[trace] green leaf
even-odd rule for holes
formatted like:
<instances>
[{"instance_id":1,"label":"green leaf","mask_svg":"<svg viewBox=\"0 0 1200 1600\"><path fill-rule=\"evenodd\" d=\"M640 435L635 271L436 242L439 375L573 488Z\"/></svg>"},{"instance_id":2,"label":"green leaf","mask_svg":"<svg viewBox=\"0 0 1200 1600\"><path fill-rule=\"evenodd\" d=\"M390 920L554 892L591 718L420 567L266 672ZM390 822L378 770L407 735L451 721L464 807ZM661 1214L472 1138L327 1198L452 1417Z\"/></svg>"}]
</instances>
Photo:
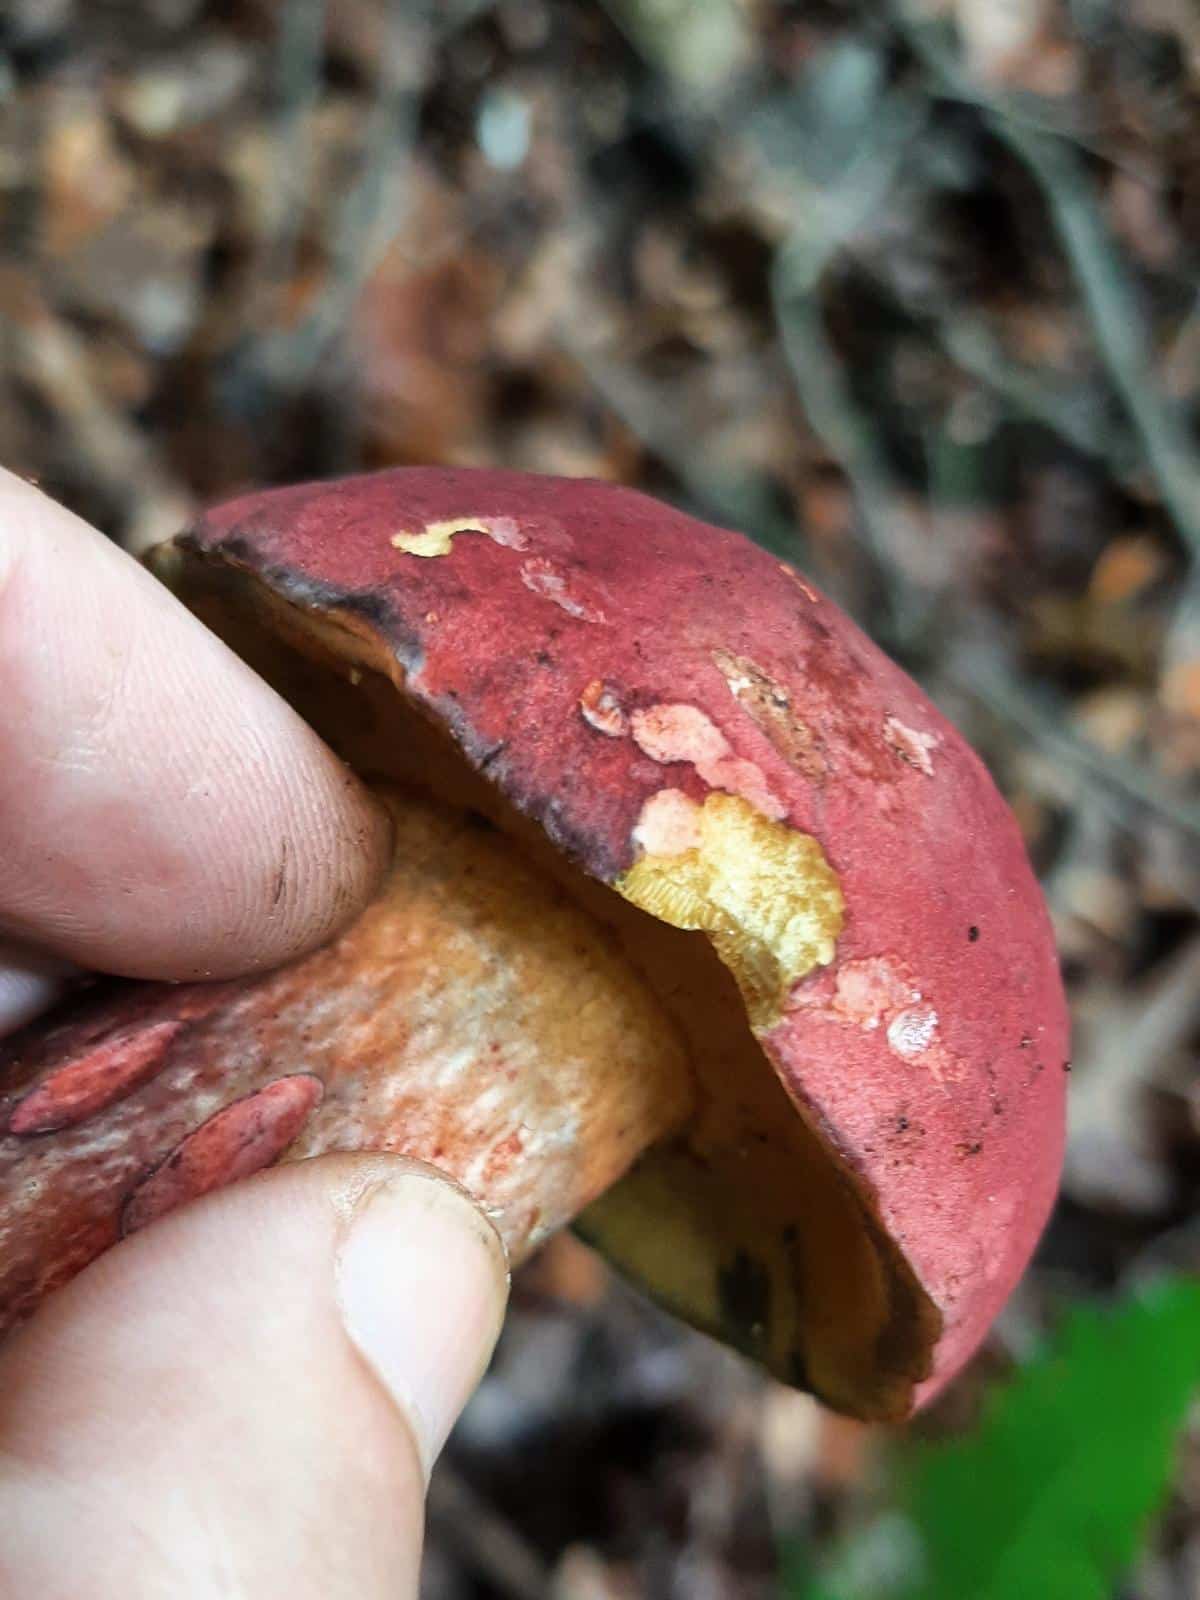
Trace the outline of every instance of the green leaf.
<instances>
[{"instance_id":1,"label":"green leaf","mask_svg":"<svg viewBox=\"0 0 1200 1600\"><path fill-rule=\"evenodd\" d=\"M895 1498L905 1518L904 1559L888 1573L864 1557L879 1528L844 1550L824 1581L791 1588L798 1600L851 1600L864 1595L911 1600L1104 1600L1136 1556L1147 1520L1167 1492L1176 1439L1200 1380L1200 1281L1171 1280L1107 1312L1083 1307L1069 1314L1052 1345L994 1395L976 1432L952 1444L906 1450L897 1460Z\"/></svg>"}]
</instances>

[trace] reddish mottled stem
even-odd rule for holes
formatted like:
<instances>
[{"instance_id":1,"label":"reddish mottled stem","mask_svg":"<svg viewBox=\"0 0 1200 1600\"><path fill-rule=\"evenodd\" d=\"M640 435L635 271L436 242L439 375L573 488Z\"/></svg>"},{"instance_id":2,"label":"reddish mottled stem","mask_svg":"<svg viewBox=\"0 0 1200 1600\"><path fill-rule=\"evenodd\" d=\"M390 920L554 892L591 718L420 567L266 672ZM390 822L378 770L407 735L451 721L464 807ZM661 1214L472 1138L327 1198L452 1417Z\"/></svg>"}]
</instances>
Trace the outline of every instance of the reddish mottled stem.
<instances>
[{"instance_id":1,"label":"reddish mottled stem","mask_svg":"<svg viewBox=\"0 0 1200 1600\"><path fill-rule=\"evenodd\" d=\"M499 833L421 800L394 801L397 859L384 893L349 931L327 948L264 978L205 986L128 986L68 1022L14 1040L5 1053L0 1148L0 1325L10 1323L117 1239L178 1205L274 1162L335 1149L386 1149L438 1164L465 1183L489 1210L517 1260L613 1182L644 1147L684 1119L691 1091L681 1052L648 991L584 914L528 866Z\"/></svg>"}]
</instances>

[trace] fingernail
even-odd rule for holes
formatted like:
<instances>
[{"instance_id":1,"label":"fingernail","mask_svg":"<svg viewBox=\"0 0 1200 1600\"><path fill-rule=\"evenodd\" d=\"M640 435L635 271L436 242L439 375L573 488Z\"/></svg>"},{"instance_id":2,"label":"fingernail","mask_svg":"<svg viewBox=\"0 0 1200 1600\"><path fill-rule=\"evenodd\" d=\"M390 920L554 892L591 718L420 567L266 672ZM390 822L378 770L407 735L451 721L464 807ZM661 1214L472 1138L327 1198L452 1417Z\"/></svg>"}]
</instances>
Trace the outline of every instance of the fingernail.
<instances>
[{"instance_id":1,"label":"fingernail","mask_svg":"<svg viewBox=\"0 0 1200 1600\"><path fill-rule=\"evenodd\" d=\"M338 1296L344 1323L350 1338L410 1422L427 1477L457 1417L485 1371L501 1327L507 1295L507 1266L499 1236L465 1194L449 1183L431 1174L410 1173L393 1179L366 1193L350 1220L338 1259Z\"/></svg>"}]
</instances>

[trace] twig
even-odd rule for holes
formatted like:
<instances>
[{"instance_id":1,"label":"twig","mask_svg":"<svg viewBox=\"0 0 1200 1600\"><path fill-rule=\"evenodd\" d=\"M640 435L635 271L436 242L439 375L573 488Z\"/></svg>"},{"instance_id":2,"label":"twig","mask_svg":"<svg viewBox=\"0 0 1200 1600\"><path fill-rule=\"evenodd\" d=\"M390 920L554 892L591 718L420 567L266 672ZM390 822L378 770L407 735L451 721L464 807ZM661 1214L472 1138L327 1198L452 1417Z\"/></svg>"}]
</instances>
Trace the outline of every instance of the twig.
<instances>
[{"instance_id":1,"label":"twig","mask_svg":"<svg viewBox=\"0 0 1200 1600\"><path fill-rule=\"evenodd\" d=\"M184 485L173 477L148 439L102 392L91 374L84 340L71 326L36 301L29 300L21 317L12 320L12 370L38 394L48 409L69 424L67 433L84 473L103 488L126 520L121 539L135 553L175 532L194 511L194 499Z\"/></svg>"},{"instance_id":2,"label":"twig","mask_svg":"<svg viewBox=\"0 0 1200 1600\"><path fill-rule=\"evenodd\" d=\"M899 174L905 155L927 123L928 102L906 90L896 90L881 109L866 147L847 169L832 198L800 219L788 241L777 252L771 271L772 302L783 348L804 410L817 433L848 475L874 547L897 582L888 587L894 625L902 639L911 638L925 618L928 606L914 606L910 585L886 550L899 536L912 547L924 540L924 530L903 504L903 493L868 418L855 403L826 334L816 293L825 270L864 219L882 203Z\"/></svg>"},{"instance_id":3,"label":"twig","mask_svg":"<svg viewBox=\"0 0 1200 1600\"><path fill-rule=\"evenodd\" d=\"M280 17L277 62L277 87L278 103L272 178L268 188L274 211L261 260L260 275L273 288L288 279L301 229L312 162L311 118L320 98L327 0L287 0Z\"/></svg>"},{"instance_id":4,"label":"twig","mask_svg":"<svg viewBox=\"0 0 1200 1600\"><path fill-rule=\"evenodd\" d=\"M1043 375L1020 367L1008 358L998 341L982 321L966 313L952 311L944 316L935 314L931 324L932 333L952 361L1010 403L1017 412L1053 431L1079 452L1103 459L1119 480L1129 481L1132 476L1129 439L1118 435L1110 428L1098 429L1070 397L1045 382Z\"/></svg>"},{"instance_id":5,"label":"twig","mask_svg":"<svg viewBox=\"0 0 1200 1600\"><path fill-rule=\"evenodd\" d=\"M538 1553L444 1459L432 1476L428 1501L428 1515L433 1526L440 1526L458 1556L508 1600L550 1600L551 1575Z\"/></svg>"},{"instance_id":6,"label":"twig","mask_svg":"<svg viewBox=\"0 0 1200 1600\"><path fill-rule=\"evenodd\" d=\"M972 696L1001 719L1017 727L1057 761L1082 776L1098 780L1110 794L1110 801L1118 800L1138 811L1149 810L1183 831L1200 837L1200 804L1166 786L1156 775L1127 760L1117 760L1069 733L1056 706L1029 684L1011 682L1001 670L967 658L961 649L947 658L946 674L949 681ZM1126 812L1118 812L1119 820L1128 827L1130 819Z\"/></svg>"},{"instance_id":7,"label":"twig","mask_svg":"<svg viewBox=\"0 0 1200 1600\"><path fill-rule=\"evenodd\" d=\"M1200 461L1177 412L1165 399L1152 372L1148 344L1137 297L1074 156L1060 142L1032 134L999 116L991 119L1014 150L1021 155L1045 192L1063 243L1096 326L1098 346L1141 439L1168 510L1194 558L1200 558Z\"/></svg>"},{"instance_id":8,"label":"twig","mask_svg":"<svg viewBox=\"0 0 1200 1600\"><path fill-rule=\"evenodd\" d=\"M932 595L923 606L915 603L909 578L889 550L899 539L911 549L920 545L929 534L903 504L903 493L868 418L854 401L827 336L819 309L810 298L777 305L781 339L803 408L816 433L846 473L855 495L873 550L892 580L886 589L893 630L902 641L911 642L925 620Z\"/></svg>"},{"instance_id":9,"label":"twig","mask_svg":"<svg viewBox=\"0 0 1200 1600\"><path fill-rule=\"evenodd\" d=\"M659 398L626 372L604 360L565 327L560 327L555 339L561 349L577 365L601 400L628 429L668 466L698 510L746 533L775 554L794 560L803 551L804 535L791 520L781 516L764 489L749 475L730 476L715 473L698 464L694 439L682 440L664 422L664 409Z\"/></svg>"},{"instance_id":10,"label":"twig","mask_svg":"<svg viewBox=\"0 0 1200 1600\"><path fill-rule=\"evenodd\" d=\"M1194 662L1200 655L1200 564L1192 569L1174 604L1164 643L1163 655L1169 672L1173 666Z\"/></svg>"},{"instance_id":11,"label":"twig","mask_svg":"<svg viewBox=\"0 0 1200 1600\"><path fill-rule=\"evenodd\" d=\"M691 0L681 5L675 0L603 0L603 9L640 54L680 88L711 102L725 98L732 78L745 71L752 60L752 44L745 9L734 0Z\"/></svg>"},{"instance_id":12,"label":"twig","mask_svg":"<svg viewBox=\"0 0 1200 1600\"><path fill-rule=\"evenodd\" d=\"M1158 1209L1170 1200L1170 1180L1153 1151L1144 1099L1145 1089L1163 1085L1163 1063L1174 1056L1200 1018L1200 936L1195 936L1129 992L1114 995L1084 1031L1085 1049L1070 1100L1066 1188L1079 1200L1113 1195L1114 1175L1123 1173L1116 1190L1128 1205L1140 1195L1142 1210Z\"/></svg>"},{"instance_id":13,"label":"twig","mask_svg":"<svg viewBox=\"0 0 1200 1600\"><path fill-rule=\"evenodd\" d=\"M984 113L991 128L1024 163L1040 187L1095 327L1098 350L1136 429L1170 516L1194 559L1200 559L1200 460L1176 409L1169 404L1153 374L1148 341L1138 296L1107 230L1076 155L1062 138L1042 132L1016 117L1008 106L987 98L965 82L958 67L935 42L930 25L913 21L902 1L894 7L907 40L941 85L973 99Z\"/></svg>"},{"instance_id":14,"label":"twig","mask_svg":"<svg viewBox=\"0 0 1200 1600\"><path fill-rule=\"evenodd\" d=\"M398 7L390 16L388 45L381 54L374 101L364 140L366 155L359 175L340 206L334 207L326 245L331 259L326 285L313 310L295 329L272 334L255 342L253 360L260 372L283 390L296 389L307 381L333 341L343 332L358 294L401 225L400 207L384 208L389 178L397 199L413 147L419 101L418 88L409 82L414 29L421 21L420 8Z\"/></svg>"},{"instance_id":15,"label":"twig","mask_svg":"<svg viewBox=\"0 0 1200 1600\"><path fill-rule=\"evenodd\" d=\"M1195 935L1118 1005L1111 1008L1096 1054L1086 1077L1104 1076L1115 1082L1129 1077L1149 1082L1154 1064L1185 1043L1193 1027L1200 1021L1200 935Z\"/></svg>"},{"instance_id":16,"label":"twig","mask_svg":"<svg viewBox=\"0 0 1200 1600\"><path fill-rule=\"evenodd\" d=\"M1152 170L1131 160L1123 153L1106 146L1079 128L1069 126L1050 117L1039 115L1026 106L1010 100L1005 102L1004 115L1034 135L1060 140L1084 155L1097 159L1113 170L1148 186L1155 185L1156 176ZM944 99L985 111L995 104L986 98L983 92L959 77L945 80L940 91Z\"/></svg>"}]
</instances>

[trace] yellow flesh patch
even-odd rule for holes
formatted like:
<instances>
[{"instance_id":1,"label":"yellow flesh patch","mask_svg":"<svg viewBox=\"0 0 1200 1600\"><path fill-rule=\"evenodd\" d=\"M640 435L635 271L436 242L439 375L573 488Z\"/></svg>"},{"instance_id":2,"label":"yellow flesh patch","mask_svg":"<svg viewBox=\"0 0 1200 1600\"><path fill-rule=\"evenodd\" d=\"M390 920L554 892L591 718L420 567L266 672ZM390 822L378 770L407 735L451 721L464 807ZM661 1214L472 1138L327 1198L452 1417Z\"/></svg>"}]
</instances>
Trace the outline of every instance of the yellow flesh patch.
<instances>
[{"instance_id":1,"label":"yellow flesh patch","mask_svg":"<svg viewBox=\"0 0 1200 1600\"><path fill-rule=\"evenodd\" d=\"M393 536L390 541L393 547L411 555L428 558L443 556L450 553L454 537L460 533L484 531L482 524L489 520L476 517L454 519L430 523L418 532L402 532Z\"/></svg>"},{"instance_id":2,"label":"yellow flesh patch","mask_svg":"<svg viewBox=\"0 0 1200 1600\"><path fill-rule=\"evenodd\" d=\"M837 877L815 838L766 817L740 796L711 792L698 810L699 844L674 855L644 854L613 886L632 904L676 928L704 931L738 982L755 1030L767 1029L777 1021L794 983L816 966L830 963L843 922L844 904Z\"/></svg>"}]
</instances>

